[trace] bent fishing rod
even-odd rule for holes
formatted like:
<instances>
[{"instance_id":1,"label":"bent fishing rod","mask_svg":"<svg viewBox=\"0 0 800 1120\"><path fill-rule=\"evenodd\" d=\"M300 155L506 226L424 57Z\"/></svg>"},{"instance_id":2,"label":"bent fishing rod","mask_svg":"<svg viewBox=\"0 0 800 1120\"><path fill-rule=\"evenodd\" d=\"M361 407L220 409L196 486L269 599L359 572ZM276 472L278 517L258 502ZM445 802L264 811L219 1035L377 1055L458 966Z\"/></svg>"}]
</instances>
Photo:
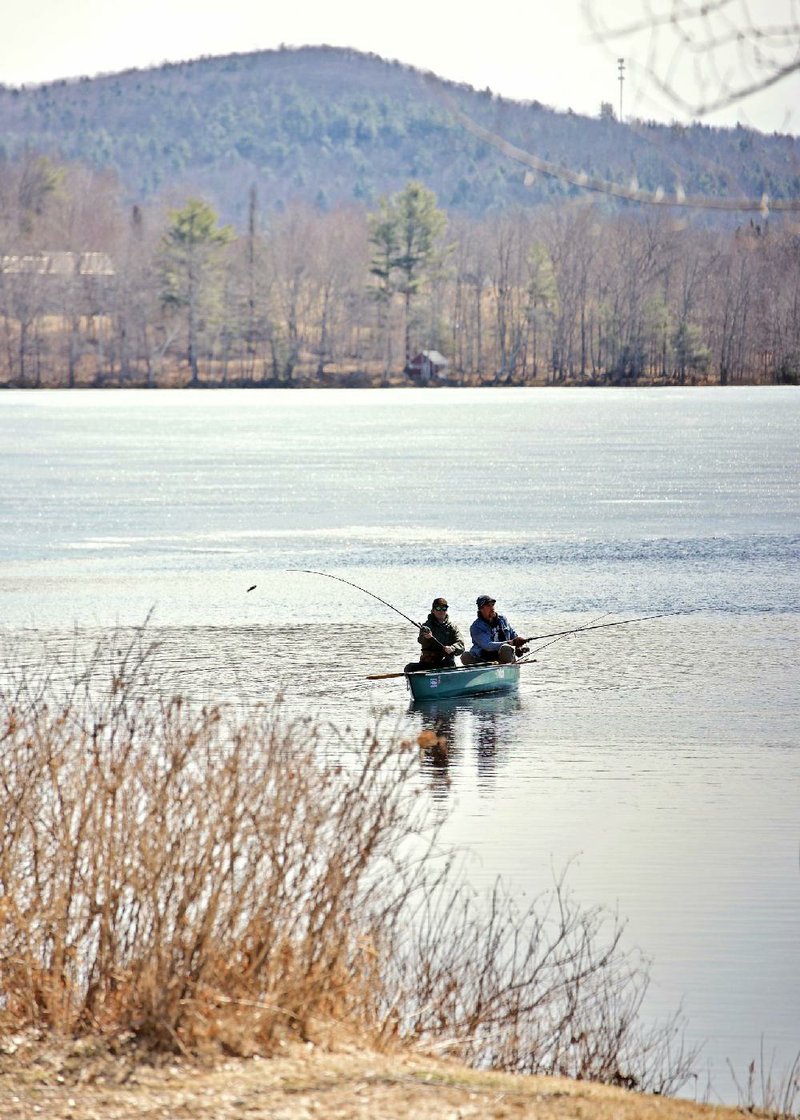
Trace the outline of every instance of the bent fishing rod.
<instances>
[{"instance_id":1,"label":"bent fishing rod","mask_svg":"<svg viewBox=\"0 0 800 1120\"><path fill-rule=\"evenodd\" d=\"M305 574L312 574L336 580L354 588L375 599L399 615L414 626L419 631L427 628L425 623L421 624L412 619L390 603L374 593L356 584L341 577L324 572L312 570L300 569L287 569L287 571L294 572L299 572ZM432 633L431 637L442 649L446 648Z\"/></svg>"}]
</instances>

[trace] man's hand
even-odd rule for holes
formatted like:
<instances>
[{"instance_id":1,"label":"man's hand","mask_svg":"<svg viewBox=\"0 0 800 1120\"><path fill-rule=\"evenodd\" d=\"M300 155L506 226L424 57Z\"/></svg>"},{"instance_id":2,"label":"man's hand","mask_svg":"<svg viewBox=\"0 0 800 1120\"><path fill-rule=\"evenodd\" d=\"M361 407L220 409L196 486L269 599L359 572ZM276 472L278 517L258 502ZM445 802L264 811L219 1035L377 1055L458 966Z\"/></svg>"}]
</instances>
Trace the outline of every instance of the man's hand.
<instances>
[{"instance_id":1,"label":"man's hand","mask_svg":"<svg viewBox=\"0 0 800 1120\"><path fill-rule=\"evenodd\" d=\"M429 627L423 625L420 629L420 633L423 637L428 638L432 637L432 632Z\"/></svg>"},{"instance_id":2,"label":"man's hand","mask_svg":"<svg viewBox=\"0 0 800 1120\"><path fill-rule=\"evenodd\" d=\"M443 647L444 652L448 655L452 655L454 651L454 647L449 645Z\"/></svg>"},{"instance_id":3,"label":"man's hand","mask_svg":"<svg viewBox=\"0 0 800 1120\"><path fill-rule=\"evenodd\" d=\"M513 644L517 649L525 644L525 639L518 636L511 640Z\"/></svg>"}]
</instances>

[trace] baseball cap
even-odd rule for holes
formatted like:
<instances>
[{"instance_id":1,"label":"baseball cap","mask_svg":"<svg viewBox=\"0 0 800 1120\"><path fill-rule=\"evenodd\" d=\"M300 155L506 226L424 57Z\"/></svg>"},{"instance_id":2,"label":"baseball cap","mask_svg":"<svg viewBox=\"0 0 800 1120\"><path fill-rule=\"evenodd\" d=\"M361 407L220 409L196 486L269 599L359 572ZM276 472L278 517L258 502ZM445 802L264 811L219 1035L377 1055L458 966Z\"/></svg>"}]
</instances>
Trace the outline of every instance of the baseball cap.
<instances>
[{"instance_id":1,"label":"baseball cap","mask_svg":"<svg viewBox=\"0 0 800 1120\"><path fill-rule=\"evenodd\" d=\"M480 595L477 599L477 606L479 609L483 606L489 604L493 604L497 601L490 596L486 595Z\"/></svg>"}]
</instances>

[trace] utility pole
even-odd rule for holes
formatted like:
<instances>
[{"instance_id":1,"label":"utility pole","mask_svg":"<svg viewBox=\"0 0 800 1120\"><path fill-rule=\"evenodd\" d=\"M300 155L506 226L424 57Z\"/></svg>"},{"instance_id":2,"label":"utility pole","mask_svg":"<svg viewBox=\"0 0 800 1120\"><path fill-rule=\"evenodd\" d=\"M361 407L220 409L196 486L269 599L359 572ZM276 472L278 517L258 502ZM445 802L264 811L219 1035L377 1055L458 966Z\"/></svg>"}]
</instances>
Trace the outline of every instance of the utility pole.
<instances>
[{"instance_id":1,"label":"utility pole","mask_svg":"<svg viewBox=\"0 0 800 1120\"><path fill-rule=\"evenodd\" d=\"M624 76L625 62L624 58L618 58L617 62L618 66L618 78L620 87L619 100L619 121L622 122L623 114L623 90Z\"/></svg>"}]
</instances>

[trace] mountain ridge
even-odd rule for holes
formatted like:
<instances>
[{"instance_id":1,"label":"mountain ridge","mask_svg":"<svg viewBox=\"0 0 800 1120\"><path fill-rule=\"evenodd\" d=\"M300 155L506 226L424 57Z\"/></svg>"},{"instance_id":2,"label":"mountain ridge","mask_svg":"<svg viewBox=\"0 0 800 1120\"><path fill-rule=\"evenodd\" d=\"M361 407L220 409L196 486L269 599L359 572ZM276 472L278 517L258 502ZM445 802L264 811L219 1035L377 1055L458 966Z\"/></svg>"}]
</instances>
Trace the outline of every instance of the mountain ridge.
<instances>
[{"instance_id":1,"label":"mountain ridge","mask_svg":"<svg viewBox=\"0 0 800 1120\"><path fill-rule=\"evenodd\" d=\"M402 64L348 48L319 46L229 54L22 87L0 86L0 158L12 159L31 149L59 160L114 171L132 201L173 200L195 193L209 199L226 219L244 225L250 188L256 186L262 208L279 209L299 198L323 210L352 201L373 206L379 197L416 178L434 190L444 208L476 218L515 207L525 208L580 194L582 188L558 176L558 168L603 181L715 199L800 198L800 138L779 134L766 135L749 129L616 121L608 104L598 119L557 111L535 101L515 101ZM448 104L483 129L555 167L557 173L526 180L524 167L458 123Z\"/></svg>"}]
</instances>

